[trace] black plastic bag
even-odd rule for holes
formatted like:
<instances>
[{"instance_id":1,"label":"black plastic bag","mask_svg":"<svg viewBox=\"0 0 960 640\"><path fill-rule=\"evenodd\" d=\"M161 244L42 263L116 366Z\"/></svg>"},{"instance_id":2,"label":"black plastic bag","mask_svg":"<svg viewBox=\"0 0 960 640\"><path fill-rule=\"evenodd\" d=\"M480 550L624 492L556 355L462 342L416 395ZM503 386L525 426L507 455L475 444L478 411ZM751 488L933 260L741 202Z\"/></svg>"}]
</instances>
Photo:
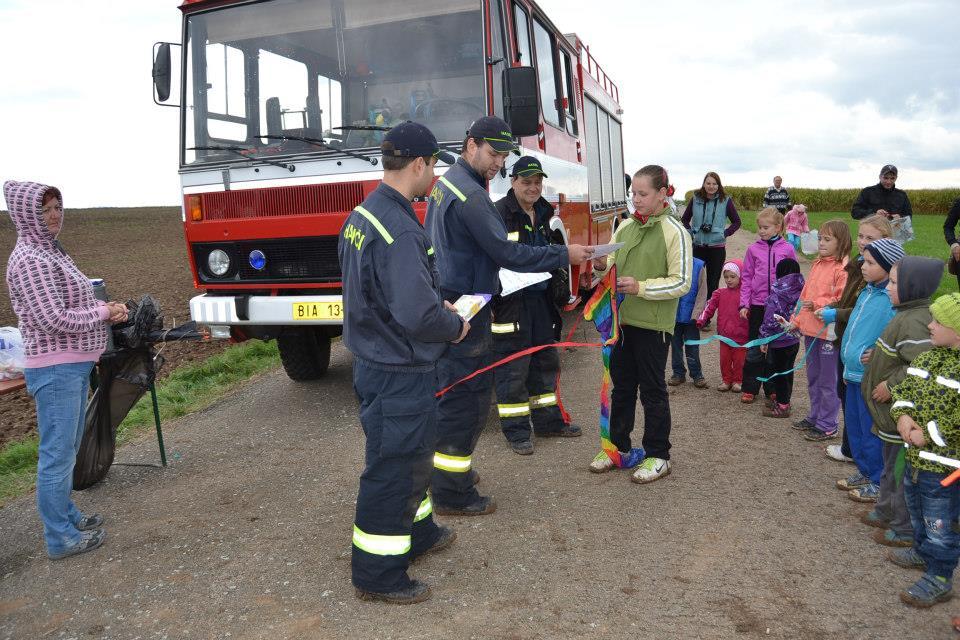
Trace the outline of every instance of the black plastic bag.
<instances>
[{"instance_id":1,"label":"black plastic bag","mask_svg":"<svg viewBox=\"0 0 960 640\"><path fill-rule=\"evenodd\" d=\"M116 429L136 403L148 390L162 361L154 359L153 351L148 345L135 349L126 349L105 353L98 363L96 371L98 382L95 390L88 402L83 439L76 460L73 476L73 486L75 490L83 490L97 483L104 478L113 462L115 450Z\"/></svg>"},{"instance_id":2,"label":"black plastic bag","mask_svg":"<svg viewBox=\"0 0 960 640\"><path fill-rule=\"evenodd\" d=\"M138 302L128 301L127 306L129 311L127 322L112 325L114 347L102 355L93 374L96 380L94 392L88 402L84 433L74 469L73 480L74 489L82 490L96 484L105 477L114 459L116 430L136 403L149 389L163 363L163 359L155 354L152 344L158 342L203 339L194 321L164 331L159 302L146 293Z\"/></svg>"}]
</instances>

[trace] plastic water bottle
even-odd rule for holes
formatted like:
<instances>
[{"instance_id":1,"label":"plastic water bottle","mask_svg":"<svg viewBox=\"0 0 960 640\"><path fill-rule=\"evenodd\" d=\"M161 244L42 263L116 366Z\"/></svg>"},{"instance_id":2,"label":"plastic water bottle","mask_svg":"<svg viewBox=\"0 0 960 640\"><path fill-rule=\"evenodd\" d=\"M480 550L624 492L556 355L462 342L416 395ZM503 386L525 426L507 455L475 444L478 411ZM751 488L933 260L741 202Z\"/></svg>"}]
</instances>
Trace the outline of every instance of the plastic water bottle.
<instances>
[{"instance_id":1,"label":"plastic water bottle","mask_svg":"<svg viewBox=\"0 0 960 640\"><path fill-rule=\"evenodd\" d=\"M106 302L109 300L105 284L103 279L95 278L91 278L90 282L93 288L94 296L97 299ZM107 326L107 340L106 351L112 351L114 348L113 334L111 326Z\"/></svg>"}]
</instances>

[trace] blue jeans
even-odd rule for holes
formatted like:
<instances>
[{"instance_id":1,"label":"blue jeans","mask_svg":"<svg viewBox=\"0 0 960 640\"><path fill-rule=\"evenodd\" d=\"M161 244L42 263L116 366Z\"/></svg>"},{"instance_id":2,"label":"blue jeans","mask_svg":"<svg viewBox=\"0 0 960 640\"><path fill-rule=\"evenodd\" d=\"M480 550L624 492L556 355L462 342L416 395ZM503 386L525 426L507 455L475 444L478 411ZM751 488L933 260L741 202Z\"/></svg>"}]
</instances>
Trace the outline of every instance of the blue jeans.
<instances>
[{"instance_id":1,"label":"blue jeans","mask_svg":"<svg viewBox=\"0 0 960 640\"><path fill-rule=\"evenodd\" d=\"M954 527L960 512L960 487L955 483L946 488L939 485L945 474L916 470L907 462L903 483L905 498L914 532L914 548L927 564L926 573L951 579L960 557L960 536Z\"/></svg>"},{"instance_id":2,"label":"blue jeans","mask_svg":"<svg viewBox=\"0 0 960 640\"><path fill-rule=\"evenodd\" d=\"M679 377L686 377L686 370L684 366L684 351L687 366L689 369L690 377L695 380L703 377L699 354L699 345L684 345L684 340L698 340L700 336L696 323L676 323L674 330L671 346L671 358L673 375Z\"/></svg>"},{"instance_id":3,"label":"blue jeans","mask_svg":"<svg viewBox=\"0 0 960 640\"><path fill-rule=\"evenodd\" d=\"M90 375L94 362L83 362L24 369L28 393L35 398L40 439L37 472L37 507L44 526L44 535L48 553L59 553L81 540L81 534L76 525L83 516L71 500L74 466L83 435Z\"/></svg>"}]
</instances>

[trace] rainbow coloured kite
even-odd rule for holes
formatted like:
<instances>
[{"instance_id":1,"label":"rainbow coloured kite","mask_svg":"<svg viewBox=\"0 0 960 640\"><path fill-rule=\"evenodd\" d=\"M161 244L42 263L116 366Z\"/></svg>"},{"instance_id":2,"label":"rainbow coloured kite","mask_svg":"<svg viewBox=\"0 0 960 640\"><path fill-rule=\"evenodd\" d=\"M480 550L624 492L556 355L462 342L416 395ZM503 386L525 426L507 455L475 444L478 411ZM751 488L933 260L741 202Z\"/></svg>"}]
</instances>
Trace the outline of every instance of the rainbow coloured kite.
<instances>
[{"instance_id":1,"label":"rainbow coloured kite","mask_svg":"<svg viewBox=\"0 0 960 640\"><path fill-rule=\"evenodd\" d=\"M623 296L616 293L616 269L614 265L596 288L594 293L585 306L583 317L588 320L592 320L601 336L602 344L603 373L600 396L600 416L599 420L601 443L601 447L618 468L624 467L621 454L611 441L609 432L611 379L610 370L610 354L614 344L619 340L619 319L618 308Z\"/></svg>"}]
</instances>

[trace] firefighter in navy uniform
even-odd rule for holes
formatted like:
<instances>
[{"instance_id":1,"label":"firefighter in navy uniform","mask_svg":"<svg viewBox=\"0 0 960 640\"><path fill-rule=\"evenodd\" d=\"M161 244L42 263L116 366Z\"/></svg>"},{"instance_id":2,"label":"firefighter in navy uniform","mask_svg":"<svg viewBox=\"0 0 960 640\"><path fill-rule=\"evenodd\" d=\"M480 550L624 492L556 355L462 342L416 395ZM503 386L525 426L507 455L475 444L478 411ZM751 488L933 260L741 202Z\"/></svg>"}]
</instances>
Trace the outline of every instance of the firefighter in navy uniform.
<instances>
[{"instance_id":1,"label":"firefighter in navy uniform","mask_svg":"<svg viewBox=\"0 0 960 640\"><path fill-rule=\"evenodd\" d=\"M521 455L532 455L531 428L538 437L576 437L582 434L579 427L566 423L561 413L556 392L556 381L560 367L559 354L555 348L548 348L502 365L494 370L497 407L502 430L513 451ZM558 304L567 302L570 295L566 269L555 271L551 280L536 283L508 296L496 296L491 304L493 317L491 328L495 358L499 359L529 347L553 343L560 338L562 323ZM511 190L494 205L505 223L508 240L532 246L548 246L552 240L549 222L554 213L553 206L542 197L543 179L547 177L539 160L531 156L523 156L514 164L511 173ZM563 301L556 299L562 294Z\"/></svg>"},{"instance_id":2,"label":"firefighter in navy uniform","mask_svg":"<svg viewBox=\"0 0 960 640\"><path fill-rule=\"evenodd\" d=\"M434 524L428 488L437 433L436 363L450 343L462 340L471 327L442 300L431 241L414 212L410 200L429 193L436 157L442 154L432 133L425 127L408 121L388 131L382 144L384 176L382 183L348 217L340 233L338 251L342 274L345 315L343 340L354 356L354 388L359 400L360 419L366 438L365 467L360 479L353 533L352 578L358 597L405 604L425 600L431 595L427 584L408 578L407 568L411 558L447 547L456 538L454 530Z\"/></svg>"},{"instance_id":3,"label":"firefighter in navy uniform","mask_svg":"<svg viewBox=\"0 0 960 640\"><path fill-rule=\"evenodd\" d=\"M500 266L519 272L553 271L571 263L580 264L592 256L592 249L581 245L533 247L508 240L506 229L488 194L487 182L501 170L508 155L518 149L508 125L500 118L488 116L476 120L467 132L460 158L435 184L430 196L426 222L436 253L444 300L453 301L465 294L495 294L500 290L498 274ZM438 409L438 436L431 490L435 513L442 515L481 515L495 512L496 504L489 496L480 496L474 486L472 470L472 454L489 411L493 375L488 372L456 386L440 398ZM441 390L491 362L490 306L486 305L471 321L472 329L465 340L449 348L438 363L438 377Z\"/></svg>"}]
</instances>

